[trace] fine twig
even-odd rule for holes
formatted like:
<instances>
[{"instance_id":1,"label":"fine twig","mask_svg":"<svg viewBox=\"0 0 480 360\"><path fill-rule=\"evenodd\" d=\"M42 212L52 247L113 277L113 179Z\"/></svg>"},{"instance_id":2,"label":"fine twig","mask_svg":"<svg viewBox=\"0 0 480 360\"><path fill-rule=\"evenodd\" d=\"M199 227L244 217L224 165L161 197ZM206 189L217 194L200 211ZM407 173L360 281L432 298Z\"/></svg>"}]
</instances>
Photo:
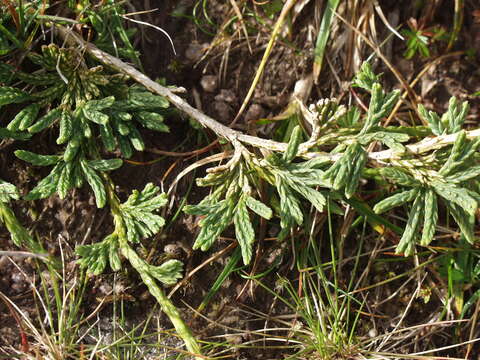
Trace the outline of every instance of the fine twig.
<instances>
[{"instance_id":1,"label":"fine twig","mask_svg":"<svg viewBox=\"0 0 480 360\"><path fill-rule=\"evenodd\" d=\"M47 254L39 254L23 251L8 251L0 250L0 256L5 256L23 258L34 258L47 259L49 255Z\"/></svg>"}]
</instances>

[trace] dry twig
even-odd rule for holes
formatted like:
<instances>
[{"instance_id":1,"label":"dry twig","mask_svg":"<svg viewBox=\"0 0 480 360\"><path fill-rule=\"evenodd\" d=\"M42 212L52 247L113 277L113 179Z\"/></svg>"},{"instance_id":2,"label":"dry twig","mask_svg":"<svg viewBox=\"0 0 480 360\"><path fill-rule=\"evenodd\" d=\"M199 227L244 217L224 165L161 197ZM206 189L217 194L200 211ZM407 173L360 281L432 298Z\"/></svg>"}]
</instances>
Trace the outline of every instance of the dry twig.
<instances>
[{"instance_id":1,"label":"dry twig","mask_svg":"<svg viewBox=\"0 0 480 360\"><path fill-rule=\"evenodd\" d=\"M174 106L217 134L232 143L238 141L256 147L273 151L285 152L287 144L244 134L228 127L222 124L193 107L180 97L167 88L154 81L130 65L111 55L99 49L94 45L85 41L76 33L62 26L58 26L57 29L67 42L82 46L90 54L106 65L110 66L120 72L124 73L149 90L168 99ZM404 146L407 153L420 154L441 148L448 145L453 144L456 138L457 134L451 134L427 138L417 143ZM340 158L342 154L332 154L321 152L308 152L308 148L312 146L307 142L300 145L299 152L305 158L313 158L319 156L327 158L331 161L335 161ZM390 149L377 152L369 152L368 157L373 160L382 160L399 158L404 153ZM467 138L475 138L480 136L480 129L470 131L466 132Z\"/></svg>"}]
</instances>

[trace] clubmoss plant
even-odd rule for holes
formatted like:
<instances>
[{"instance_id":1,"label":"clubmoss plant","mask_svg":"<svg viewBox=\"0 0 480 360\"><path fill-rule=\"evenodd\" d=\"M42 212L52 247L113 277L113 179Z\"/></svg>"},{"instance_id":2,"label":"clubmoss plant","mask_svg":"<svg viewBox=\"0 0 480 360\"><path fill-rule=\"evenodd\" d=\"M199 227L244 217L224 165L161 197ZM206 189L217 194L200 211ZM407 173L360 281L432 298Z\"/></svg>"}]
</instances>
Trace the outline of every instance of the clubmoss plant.
<instances>
[{"instance_id":1,"label":"clubmoss plant","mask_svg":"<svg viewBox=\"0 0 480 360\"><path fill-rule=\"evenodd\" d=\"M13 2L0 16L0 55L5 56L0 63L0 106L8 108L6 129L0 129L0 136L20 141L28 140L38 133L53 134L58 150L53 154L39 154L25 150L17 150L14 155L34 166L49 167L50 171L23 199L29 201L57 195L63 199L74 189L87 185L93 191L98 209L108 205L115 229L100 242L78 247L79 263L93 274L100 274L109 266L116 272L122 267L122 255L134 267L169 317L191 353L202 359L199 345L158 283L173 284L181 277L182 263L170 260L158 266L150 265L136 253L134 245L160 231L165 222L157 213L167 200L154 184L147 184L142 191L135 190L123 204L115 192L115 185L108 173L121 167L124 161L115 154L128 158L145 148L139 128L163 132L169 131L163 120L166 109L172 104L215 132L221 140L231 144L231 158L227 163L207 170L207 175L197 181L198 185L212 188L212 192L197 204L184 207L187 213L202 216L199 234L194 244L195 249L208 250L226 229L233 223L244 264L251 263L256 238L255 227L258 217L280 224L279 240L283 240L305 222L304 209L310 205L323 214L328 208L334 214L342 214L345 202L354 206L363 196L365 183L373 181L380 190L394 185L395 193L389 197L378 196L369 203L377 214L402 206L409 208L408 217L396 250L398 254L413 255L417 245L428 246L435 237L439 213L446 209L446 216L452 216L466 241L473 244L476 239L473 229L480 198L478 153L480 129L463 130L469 106L453 98L443 117L420 106L419 112L429 127L382 126L382 120L390 115L399 97L399 90L387 91L381 84L380 79L366 62L353 83L371 96L366 113L354 106L348 108L334 99L323 99L308 107L299 100L295 100L302 124L293 129L288 144L243 134L219 123L193 108L170 90L153 81L118 57L128 57L139 65L127 31L121 26L122 5L109 0L96 6L87 1L67 2L68 10L74 14L75 20L46 14L44 2ZM29 247L30 238L8 207L8 202L19 197L12 184L0 183L0 214L15 243ZM288 1L276 26L276 34L294 1ZM49 29L53 41L48 40L40 29ZM119 33L121 38L109 41L111 32ZM73 30L61 24L73 24ZM259 196L262 189L269 196Z\"/></svg>"},{"instance_id":2,"label":"clubmoss plant","mask_svg":"<svg viewBox=\"0 0 480 360\"><path fill-rule=\"evenodd\" d=\"M139 128L167 132L168 128L163 121L164 110L170 105L164 97L153 94L141 85L132 84L127 76L103 66L77 48L59 45L52 42L40 46L40 53L33 47L24 52L25 66L14 66L5 61L1 63L0 107L10 105L16 112L0 135L25 140L40 132L54 133L59 150L54 154L39 154L24 150L15 151L16 156L34 166L50 167L50 171L23 199L29 201L46 198L57 194L63 200L73 188L80 188L88 184L94 194L97 207L109 206L114 221L114 232L98 243L78 247L79 262L89 273L98 275L104 271L108 262L113 272L122 269L121 256L125 257L139 273L152 294L172 321L179 335L184 338L188 351L195 355L200 354L200 348L190 331L181 318L179 312L166 296L157 281L166 284L173 284L181 277L182 263L177 260L170 260L159 266L150 265L136 253L134 246L145 238L157 234L164 225L164 219L155 213L166 203L166 198L154 184L147 184L142 191L135 190L125 203L120 203L114 189L115 185L107 173L122 167L123 159L112 157L113 152L119 150L123 158L130 158L134 151L143 151L144 145ZM79 20L96 31L96 41L100 47L107 48L105 41L113 27L122 39L122 44L133 49L119 21L121 7L110 1L96 9L87 1L76 4L68 4L77 14ZM18 198L18 194L12 185L4 183L3 189L11 194L4 194L0 206L1 216L16 245L31 246L28 233L20 225L7 205L9 198ZM2 27L3 33L13 35L14 20L24 9L21 2L18 7L13 7L5 23L13 28ZM66 20L49 17L45 18L39 15L31 20L36 24L50 27L51 32L56 32L52 22ZM9 48L21 52L28 44L16 36ZM36 9L35 3L29 3L32 9Z\"/></svg>"},{"instance_id":3,"label":"clubmoss plant","mask_svg":"<svg viewBox=\"0 0 480 360\"><path fill-rule=\"evenodd\" d=\"M438 203L443 202L469 243L475 242L473 226L480 196L476 179L480 173L476 152L480 143L477 130L466 132L462 127L468 112L468 103L460 104L454 97L450 101L448 110L442 117L420 106L419 111L429 126L426 130L435 137L427 137L419 143L406 145L416 130L399 126L385 128L380 125L380 121L388 116L399 95L399 91L385 92L369 65L365 63L353 83L369 92L371 96L367 113L362 117L359 108L347 109L333 100L321 101L307 109L303 106L303 116L312 129L310 139L303 143L303 133L298 126L293 132L291 138L282 155L272 152L264 157L257 156L247 150L244 145L234 142L234 150L231 160L225 165L208 170L209 174L197 183L201 186L212 186L214 191L198 205L186 207L185 212L206 216L199 224L202 229L195 244L196 248L207 249L232 220L236 224L234 216L245 218L244 223L250 223L249 215L242 207L242 196L248 196L249 202L253 203L252 185L262 181L270 185L279 196L271 196L271 206L280 219L281 231L279 238L283 238L294 227L303 223L301 199L307 199L319 212L323 212L327 197L340 202L336 207L340 209L342 199L346 200L361 195L360 178L377 174L398 187L399 191L389 197L378 200L374 207L375 213L381 213L412 201L409 216L396 252L407 255L413 255L416 243L427 247L434 238L439 209ZM247 226L249 237L236 225L236 235L241 247L245 264L250 258L253 233L251 225ZM271 217L268 204L258 204L264 211L257 211L255 207L248 207L251 211L267 218ZM369 154L368 149L374 144L382 144L387 150ZM262 147L273 149L277 145L266 141Z\"/></svg>"}]
</instances>

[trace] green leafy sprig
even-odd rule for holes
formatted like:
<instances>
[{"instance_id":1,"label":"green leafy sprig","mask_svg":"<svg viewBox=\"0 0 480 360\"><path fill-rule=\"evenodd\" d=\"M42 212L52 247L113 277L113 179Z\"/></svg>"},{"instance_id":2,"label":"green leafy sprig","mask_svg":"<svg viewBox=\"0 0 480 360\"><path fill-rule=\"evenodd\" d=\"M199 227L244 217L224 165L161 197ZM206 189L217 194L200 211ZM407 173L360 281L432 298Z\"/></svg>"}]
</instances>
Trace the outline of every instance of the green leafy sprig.
<instances>
[{"instance_id":1,"label":"green leafy sprig","mask_svg":"<svg viewBox=\"0 0 480 360\"><path fill-rule=\"evenodd\" d=\"M0 106L13 103L32 103L24 107L6 127L12 131L27 131L31 134L38 133L58 122L59 126L58 144L68 144L70 140L76 145L69 145L78 148L84 137L90 140L95 134L94 127L96 127L107 151L113 151L118 146L126 158L132 156L132 147L140 152L145 148L137 126L152 130L166 132L169 128L164 124L162 112L170 105L165 98L153 94L139 86L127 86L127 77L119 74L110 74L104 70L102 66L89 67L73 48L61 48L52 44L42 47L42 54L30 53L29 58L41 68L39 74L26 73L8 68L12 77L34 88L28 93L13 87L0 87ZM44 115L38 117L43 107L46 111Z\"/></svg>"},{"instance_id":2,"label":"green leafy sprig","mask_svg":"<svg viewBox=\"0 0 480 360\"><path fill-rule=\"evenodd\" d=\"M379 130L378 126L382 118L388 115L398 99L400 93L397 89L389 93L385 93L381 85L368 64L369 63L365 63L356 78L356 84L361 87L371 92L371 98L365 122L359 132L353 136L350 142L344 150L343 154L325 173L325 178L331 182L331 187L336 190L344 189L344 193L347 198L352 197L357 190L359 180L365 167L367 159L367 147L374 141L378 141L394 149L403 149L401 142L409 141L408 135L400 133L392 133Z\"/></svg>"},{"instance_id":3,"label":"green leafy sprig","mask_svg":"<svg viewBox=\"0 0 480 360\"><path fill-rule=\"evenodd\" d=\"M116 205L113 210L115 222L115 230L102 241L94 244L78 246L76 250L81 266L86 267L90 273L97 275L103 272L108 262L113 271L118 271L121 267L120 252L130 260L134 259L134 265L165 284L173 284L181 277L182 263L177 260L169 260L158 267L148 264L138 256L128 243L135 244L158 233L165 223L164 219L155 213L166 204L166 194L159 194L159 188L149 182L142 191L134 190L125 203Z\"/></svg>"},{"instance_id":4,"label":"green leafy sprig","mask_svg":"<svg viewBox=\"0 0 480 360\"><path fill-rule=\"evenodd\" d=\"M40 67L39 74L24 73L9 67L5 69L14 78L30 86L32 90L28 93L15 87L0 87L0 105L27 103L8 124L6 129L0 129L0 134L22 139L58 125L57 144L65 146L61 155L41 155L21 150L15 152L18 157L35 165L42 166L53 166L51 171L26 197L27 201L48 197L57 192L62 199L70 189L81 187L86 181L94 191L98 208L105 205L105 190L99 172L114 170L120 167L122 163L121 159L99 160L96 138L100 138L105 151L111 152L119 148L125 158L132 157L133 150L142 151L145 146L137 126L156 131L168 131L168 127L164 124L162 112L170 105L165 98L152 94L140 86L127 86L125 76L106 72L102 66L88 67L84 59L72 48L60 48L54 44L42 47L42 54L30 53L29 58Z\"/></svg>"},{"instance_id":5,"label":"green leafy sprig","mask_svg":"<svg viewBox=\"0 0 480 360\"><path fill-rule=\"evenodd\" d=\"M254 198L251 184L255 184L257 180L253 176L253 171L250 161L252 154L247 153L245 149L237 144L236 154L226 165L211 169L205 178L196 180L199 186L217 186L216 190L196 205L189 205L184 208L185 213L204 217L199 221L200 231L193 246L194 249L208 250L225 229L233 222L235 227L235 233L240 246L244 263L247 264L251 261L253 244L255 240L255 231L250 216L250 210L266 219L270 219L272 215L272 210L262 202Z\"/></svg>"},{"instance_id":6,"label":"green leafy sprig","mask_svg":"<svg viewBox=\"0 0 480 360\"><path fill-rule=\"evenodd\" d=\"M160 189L149 182L141 192L134 191L122 205L113 191L113 183L108 176L104 175L107 191L107 198L114 220L114 231L100 242L76 247L76 253L80 256L79 263L91 273L96 275L102 273L108 263L113 271L118 271L121 267L121 259L119 255L123 255L141 276L142 280L159 303L166 314L172 322L179 335L185 342L187 349L194 354L201 354L201 349L191 331L182 319L177 309L158 284L157 280L166 285L171 285L177 282L181 276L183 265L180 261L174 259L168 260L160 265L153 265L148 263L137 254L132 245L157 232L164 223L164 219L155 213L166 203L166 196L159 193ZM195 359L201 359L197 355Z\"/></svg>"},{"instance_id":7,"label":"green leafy sprig","mask_svg":"<svg viewBox=\"0 0 480 360\"><path fill-rule=\"evenodd\" d=\"M13 243L17 246L29 246L33 249L38 247L34 243L32 238L26 229L21 224L8 204L12 200L19 200L20 195L17 189L13 184L0 180L0 222L2 222L10 233Z\"/></svg>"},{"instance_id":8,"label":"green leafy sprig","mask_svg":"<svg viewBox=\"0 0 480 360\"><path fill-rule=\"evenodd\" d=\"M474 216L478 208L480 196L477 188L473 187L472 181L480 175L480 166L475 158L475 154L480 146L480 139L468 140L464 131L459 131L456 139L444 164L436 170L432 169L431 163L427 172L414 166L407 168L388 167L381 169L382 176L404 188L409 188L384 199L375 205L374 209L375 213L381 213L413 201L405 230L396 251L408 255L413 253L419 228L423 221L423 227L420 244L424 246L429 245L434 236L438 218L439 206L438 208L439 199L447 207L460 228L462 234L469 243L473 244L475 240L474 231Z\"/></svg>"},{"instance_id":9,"label":"green leafy sprig","mask_svg":"<svg viewBox=\"0 0 480 360\"><path fill-rule=\"evenodd\" d=\"M280 237L285 237L294 225L303 223L303 213L300 206L302 198L310 201L319 211L323 211L328 198L321 192L314 189L318 186L329 186L324 179L324 173L319 167L325 164L325 159L318 158L298 164L293 162L298 153L302 138L302 129L297 126L293 131L286 152L280 157L273 153L264 159L259 159L239 145L231 161L217 171L214 167L205 178L196 180L199 186L216 186L215 191L204 199L198 204L186 206L184 211L193 215L204 216L199 222L200 232L193 247L206 251L227 227L233 222L237 239L242 250L242 256L245 264L250 263L255 238L255 234L250 214L252 212L268 220L272 217L273 213L269 206L254 198L252 188L262 181L270 183L276 190L280 198L279 213L282 230Z\"/></svg>"},{"instance_id":10,"label":"green leafy sprig","mask_svg":"<svg viewBox=\"0 0 480 360\"><path fill-rule=\"evenodd\" d=\"M106 202L106 191L100 173L117 169L122 165L123 161L120 159L96 160L88 160L83 156L77 156L70 161L65 161L64 157L53 155L41 155L23 150L16 150L15 155L19 158L37 166L49 166L54 165L49 175L42 179L30 193L25 196L25 200L32 200L46 198L57 192L62 200L66 196L69 190L73 188L80 188L86 182L90 185L95 195L97 207L102 208Z\"/></svg>"}]
</instances>

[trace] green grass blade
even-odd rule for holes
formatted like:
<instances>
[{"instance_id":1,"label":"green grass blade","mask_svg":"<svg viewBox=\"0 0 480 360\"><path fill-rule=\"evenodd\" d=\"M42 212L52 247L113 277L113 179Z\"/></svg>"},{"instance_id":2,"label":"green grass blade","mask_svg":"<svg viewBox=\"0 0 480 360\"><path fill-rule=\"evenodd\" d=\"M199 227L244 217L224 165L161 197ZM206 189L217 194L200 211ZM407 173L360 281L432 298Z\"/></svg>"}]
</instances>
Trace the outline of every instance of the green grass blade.
<instances>
[{"instance_id":1,"label":"green grass blade","mask_svg":"<svg viewBox=\"0 0 480 360\"><path fill-rule=\"evenodd\" d=\"M242 257L241 248L237 247L230 258L227 264L222 271L212 286L210 290L197 308L197 312L201 312L208 305L211 300L219 290L221 286L224 282L230 275L232 273L237 270L236 266Z\"/></svg>"},{"instance_id":2,"label":"green grass blade","mask_svg":"<svg viewBox=\"0 0 480 360\"><path fill-rule=\"evenodd\" d=\"M381 216L377 215L365 202L356 198L351 198L349 199L344 199L344 201L353 207L357 212L363 216L365 216L367 220L372 227L378 231L379 225L382 225L399 235L403 235L403 229L391 223L387 220Z\"/></svg>"},{"instance_id":3,"label":"green grass blade","mask_svg":"<svg viewBox=\"0 0 480 360\"><path fill-rule=\"evenodd\" d=\"M336 9L339 4L340 0L329 0L326 6L325 10L320 27L316 42L314 53L314 66L313 64L314 81L317 82L322 67L325 50L326 46L330 33L333 16Z\"/></svg>"},{"instance_id":4,"label":"green grass blade","mask_svg":"<svg viewBox=\"0 0 480 360\"><path fill-rule=\"evenodd\" d=\"M447 48L448 52L453 46L457 39L463 24L464 16L464 0L455 0L454 15L454 22L452 32L451 32Z\"/></svg>"},{"instance_id":5,"label":"green grass blade","mask_svg":"<svg viewBox=\"0 0 480 360\"><path fill-rule=\"evenodd\" d=\"M3 33L5 37L11 41L18 49L23 49L23 43L14 35L5 27L1 24L0 25L0 33Z\"/></svg>"}]
</instances>

